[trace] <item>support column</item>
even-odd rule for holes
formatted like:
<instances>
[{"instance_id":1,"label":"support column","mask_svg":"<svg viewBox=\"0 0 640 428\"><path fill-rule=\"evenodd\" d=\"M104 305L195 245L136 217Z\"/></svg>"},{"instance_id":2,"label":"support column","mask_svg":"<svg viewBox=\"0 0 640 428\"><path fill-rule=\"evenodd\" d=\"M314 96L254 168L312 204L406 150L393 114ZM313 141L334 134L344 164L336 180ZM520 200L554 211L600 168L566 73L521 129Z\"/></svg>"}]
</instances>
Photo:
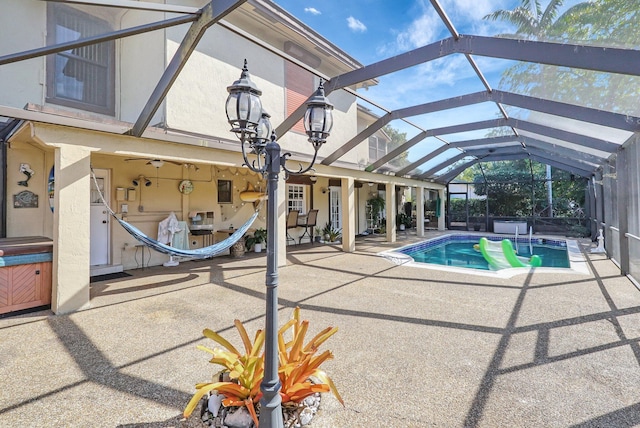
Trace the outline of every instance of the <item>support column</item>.
<instances>
[{"instance_id":1,"label":"support column","mask_svg":"<svg viewBox=\"0 0 640 428\"><path fill-rule=\"evenodd\" d=\"M396 196L395 185L392 183L386 183L385 189L385 204L386 226L386 238L388 242L396 242Z\"/></svg>"},{"instance_id":2,"label":"support column","mask_svg":"<svg viewBox=\"0 0 640 428\"><path fill-rule=\"evenodd\" d=\"M57 314L64 314L88 308L90 304L90 166L91 151L85 147L61 145L55 149L55 183L53 237L52 294L52 311Z\"/></svg>"},{"instance_id":3,"label":"support column","mask_svg":"<svg viewBox=\"0 0 640 428\"><path fill-rule=\"evenodd\" d=\"M287 262L287 242L286 238L287 212L287 185L285 179L285 174L281 172L278 177L277 199L279 202L277 209L278 216L277 217L277 230L282 232L277 235L278 244L277 247L277 266L280 267L286 266Z\"/></svg>"},{"instance_id":4,"label":"support column","mask_svg":"<svg viewBox=\"0 0 640 428\"><path fill-rule=\"evenodd\" d=\"M625 149L619 149L616 158L616 185L618 218L620 266L621 275L627 275L629 272L629 238L625 235L629 232L628 221L628 204L630 200L629 191L630 187L628 169L629 164L627 159L628 153Z\"/></svg>"},{"instance_id":5,"label":"support column","mask_svg":"<svg viewBox=\"0 0 640 428\"><path fill-rule=\"evenodd\" d=\"M419 185L416 189L416 233L418 237L424 237L424 213L425 215L424 206L424 188Z\"/></svg>"},{"instance_id":6,"label":"support column","mask_svg":"<svg viewBox=\"0 0 640 428\"><path fill-rule=\"evenodd\" d=\"M344 252L355 252L356 223L355 212L356 214L355 206L356 202L355 197L355 180L351 177L346 177L341 179L342 216L342 248Z\"/></svg>"},{"instance_id":7,"label":"support column","mask_svg":"<svg viewBox=\"0 0 640 428\"><path fill-rule=\"evenodd\" d=\"M602 224L604 221L604 186L597 183L602 183L603 177L602 172L597 172L595 175L595 181L598 182L594 184L594 192L596 195L596 204L595 202L596 209L595 213L597 234L599 234L599 230L603 228ZM607 243L605 241L605 249ZM603 233L605 232L603 229Z\"/></svg>"},{"instance_id":8,"label":"support column","mask_svg":"<svg viewBox=\"0 0 640 428\"><path fill-rule=\"evenodd\" d=\"M444 231L446 227L445 226L445 190L444 188L439 190L438 191L438 198L440 199L439 210L440 215L438 218L438 230L440 231Z\"/></svg>"},{"instance_id":9,"label":"support column","mask_svg":"<svg viewBox=\"0 0 640 428\"><path fill-rule=\"evenodd\" d=\"M590 224L588 225L591 239L595 241L598 234L599 225L597 221L597 213L596 202L598 197L595 183L593 183L593 180L589 180L588 192L589 214L589 220Z\"/></svg>"}]
</instances>

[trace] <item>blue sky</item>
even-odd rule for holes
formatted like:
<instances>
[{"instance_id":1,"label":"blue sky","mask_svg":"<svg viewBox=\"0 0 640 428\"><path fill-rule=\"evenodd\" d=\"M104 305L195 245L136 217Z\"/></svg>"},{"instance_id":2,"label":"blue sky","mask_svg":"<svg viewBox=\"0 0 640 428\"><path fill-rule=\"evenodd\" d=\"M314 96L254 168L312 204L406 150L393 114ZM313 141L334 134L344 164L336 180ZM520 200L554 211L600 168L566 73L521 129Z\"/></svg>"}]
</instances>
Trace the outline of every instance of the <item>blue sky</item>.
<instances>
[{"instance_id":1,"label":"blue sky","mask_svg":"<svg viewBox=\"0 0 640 428\"><path fill-rule=\"evenodd\" d=\"M275 0L275 2L364 65L369 64L451 36L444 25L428 0ZM454 55L380 78L380 84L361 93L366 97L390 110L484 90L483 86L463 55ZM498 9L512 9L520 4L520 0L440 0L441 5L460 34L491 36L514 31L508 24L481 19L486 15ZM473 120L496 118L495 104L486 109L476 108L460 109L408 119L426 129L456 124ZM474 57L492 87L497 88L502 71L512 64L508 61ZM393 126L406 132L409 138L420 131L399 121L393 121ZM566 7L575 4L579 0L566 0ZM451 141L470 138L472 136L461 136ZM542 0L542 4L545 8L549 1Z\"/></svg>"}]
</instances>

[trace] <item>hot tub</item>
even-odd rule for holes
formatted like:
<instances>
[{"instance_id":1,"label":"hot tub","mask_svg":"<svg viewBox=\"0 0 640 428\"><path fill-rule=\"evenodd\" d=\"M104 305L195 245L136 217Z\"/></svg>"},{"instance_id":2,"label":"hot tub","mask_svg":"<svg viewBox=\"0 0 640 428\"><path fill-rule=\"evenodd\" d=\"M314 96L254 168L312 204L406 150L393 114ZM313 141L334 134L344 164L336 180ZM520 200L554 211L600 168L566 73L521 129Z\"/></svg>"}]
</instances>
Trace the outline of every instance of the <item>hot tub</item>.
<instances>
[{"instance_id":1,"label":"hot tub","mask_svg":"<svg viewBox=\"0 0 640 428\"><path fill-rule=\"evenodd\" d=\"M0 314L6 314L17 311L51 305L52 272L52 252L53 244L51 239L44 237L17 237L13 238L0 238Z\"/></svg>"}]
</instances>

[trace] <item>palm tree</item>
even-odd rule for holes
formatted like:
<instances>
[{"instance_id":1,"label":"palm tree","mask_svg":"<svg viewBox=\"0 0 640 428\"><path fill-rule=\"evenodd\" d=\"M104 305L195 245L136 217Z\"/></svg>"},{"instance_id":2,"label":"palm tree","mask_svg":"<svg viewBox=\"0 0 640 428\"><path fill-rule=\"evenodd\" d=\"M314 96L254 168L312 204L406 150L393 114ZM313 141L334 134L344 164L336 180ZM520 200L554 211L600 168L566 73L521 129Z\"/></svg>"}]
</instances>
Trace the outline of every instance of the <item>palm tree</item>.
<instances>
[{"instance_id":1,"label":"palm tree","mask_svg":"<svg viewBox=\"0 0 640 428\"><path fill-rule=\"evenodd\" d=\"M488 20L507 22L516 26L515 34L505 34L501 36L532 40L543 40L561 42L571 41L580 44L594 44L608 46L624 46L637 48L640 38L640 11L637 0L586 0L571 7L559 15L565 0L550 0L543 10L540 0L521 0L521 4L512 10L499 10L483 17ZM570 103L576 102L582 105L599 109L634 115L639 113L636 89L640 83L640 77L620 75L520 62L504 70L498 87L518 93Z\"/></svg>"},{"instance_id":2,"label":"palm tree","mask_svg":"<svg viewBox=\"0 0 640 428\"><path fill-rule=\"evenodd\" d=\"M535 40L543 40L552 34L554 26L557 21L558 13L565 0L551 0L543 11L539 0L521 0L521 5L512 10L499 10L482 18L495 21L504 21L513 24L518 28L513 36Z\"/></svg>"},{"instance_id":3,"label":"palm tree","mask_svg":"<svg viewBox=\"0 0 640 428\"><path fill-rule=\"evenodd\" d=\"M554 27L558 21L559 9L563 6L564 0L551 0L543 11L539 0L521 0L521 5L512 10L499 10L483 18L495 21L501 20L512 24L517 28L515 34L502 36L538 40L553 39ZM555 68L551 69L541 64L525 63L519 63L504 71L500 82L500 86L509 86L512 91L545 97L548 90L548 83ZM551 173L551 167L547 164L546 171L548 192L547 190L549 217L553 216L553 203Z\"/></svg>"}]
</instances>

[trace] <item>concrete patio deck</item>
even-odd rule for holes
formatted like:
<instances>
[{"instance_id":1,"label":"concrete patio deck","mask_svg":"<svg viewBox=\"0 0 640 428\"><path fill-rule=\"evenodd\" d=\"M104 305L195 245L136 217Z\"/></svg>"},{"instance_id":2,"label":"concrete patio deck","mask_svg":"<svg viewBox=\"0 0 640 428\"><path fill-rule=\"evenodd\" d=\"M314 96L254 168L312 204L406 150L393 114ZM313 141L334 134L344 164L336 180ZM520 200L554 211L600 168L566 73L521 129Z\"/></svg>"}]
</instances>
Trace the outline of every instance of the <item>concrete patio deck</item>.
<instances>
[{"instance_id":1,"label":"concrete patio deck","mask_svg":"<svg viewBox=\"0 0 640 428\"><path fill-rule=\"evenodd\" d=\"M288 266L280 269L280 324L287 320L295 306L301 306L303 318L310 320L310 334L332 324L340 329L323 347L332 350L336 358L323 366L345 399L344 408L330 394L324 394L321 410L311 427L640 427L640 293L606 256L586 254L592 275L527 273L506 279L467 275L394 265L376 254L415 239L411 234L393 245L371 237L358 242L356 253L346 254L330 244L289 247ZM133 271L131 277L92 284L92 309L65 316L54 316L47 311L0 319L0 427L175 427L198 426L196 418L181 422L181 414L197 382L209 381L217 368L208 363L208 354L196 349L196 344L213 344L200 334L207 326L240 345L232 320L240 318L250 332L263 327L265 257L251 254L238 260L223 256L207 261L182 263L176 268L157 267Z\"/></svg>"}]
</instances>

